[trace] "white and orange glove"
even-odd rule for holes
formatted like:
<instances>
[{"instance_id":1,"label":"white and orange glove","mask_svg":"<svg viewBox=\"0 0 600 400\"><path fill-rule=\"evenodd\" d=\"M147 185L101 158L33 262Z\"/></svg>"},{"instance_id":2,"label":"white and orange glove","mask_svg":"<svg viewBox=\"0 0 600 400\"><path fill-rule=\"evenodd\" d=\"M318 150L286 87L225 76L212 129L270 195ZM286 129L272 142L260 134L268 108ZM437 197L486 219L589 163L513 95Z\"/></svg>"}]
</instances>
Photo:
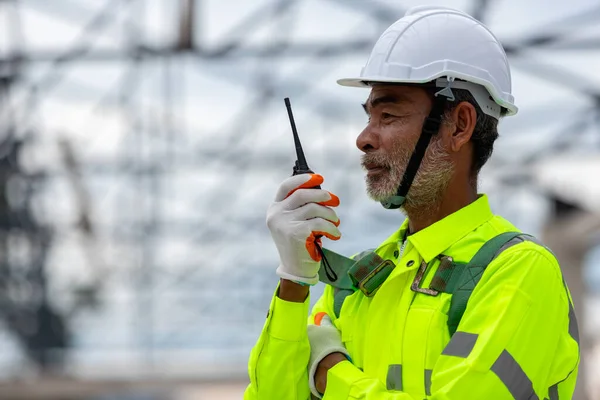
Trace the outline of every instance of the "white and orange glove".
<instances>
[{"instance_id":1,"label":"white and orange glove","mask_svg":"<svg viewBox=\"0 0 600 400\"><path fill-rule=\"evenodd\" d=\"M316 389L315 376L319 363L328 355L338 352L343 354L351 361L348 350L343 345L340 333L333 324L330 318L324 311L316 314L314 318L314 325L310 324L307 327L307 332L310 344L311 352L308 367L309 386L312 394L318 398L322 398L322 394Z\"/></svg>"},{"instance_id":2,"label":"white and orange glove","mask_svg":"<svg viewBox=\"0 0 600 400\"><path fill-rule=\"evenodd\" d=\"M313 285L319 282L318 272L320 266L321 256L315 244L321 245L321 235L333 240L338 240L341 236L338 226L340 222L335 212L331 207L339 206L339 198L330 192L319 189L308 189L323 183L323 177L317 174L300 174L288 178L280 185L275 200L269 207L266 220L280 257L280 264L276 272L281 278L309 285Z\"/></svg>"}]
</instances>

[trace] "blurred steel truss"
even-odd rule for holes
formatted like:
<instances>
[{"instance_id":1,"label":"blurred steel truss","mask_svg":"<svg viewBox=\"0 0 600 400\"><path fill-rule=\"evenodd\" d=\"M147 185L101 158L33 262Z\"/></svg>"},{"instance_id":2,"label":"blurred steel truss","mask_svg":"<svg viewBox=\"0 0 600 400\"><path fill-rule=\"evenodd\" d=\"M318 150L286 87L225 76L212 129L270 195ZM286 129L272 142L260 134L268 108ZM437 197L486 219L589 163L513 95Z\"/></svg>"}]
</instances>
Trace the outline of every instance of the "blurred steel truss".
<instances>
[{"instance_id":1,"label":"blurred steel truss","mask_svg":"<svg viewBox=\"0 0 600 400\"><path fill-rule=\"evenodd\" d=\"M326 58L335 60L354 55L367 56L376 38L358 33L346 40L299 42L282 35L257 45L245 39L267 22L277 24L282 32L291 32L297 0L274 0L257 8L214 44L202 36L204 1L186 0L179 2L174 40L162 46L143 42L144 22L140 20L147 2L143 0L110 0L92 14L86 2L71 0L51 1L0 0L0 15L10 24L0 27L0 35L6 35L11 49L0 56L0 188L5 198L0 200L0 317L19 340L29 357L43 368L49 364L45 351L69 346L77 315L102 307L103 287L116 271L102 261L104 256L95 244L98 231L90 214L95 205L88 187L89 180L96 176L124 178L135 196L123 196L123 210L116 210L123 222L113 229L114 240L128 242L136 253L133 281L129 282L137 294L136 330L141 348L148 354L148 362L155 362L152 349L166 336L181 337L188 328L184 322L172 327L170 333L156 333L158 303L162 301L155 289L172 265L158 264L157 253L164 231L201 244L215 246L208 262L219 263L229 250L217 246L230 231L251 232L263 223L263 217L248 213L225 215L216 223L209 220L170 220L164 216L163 200L167 194L166 181L184 167L200 169L209 164L238 171L236 186L241 187L247 178L241 171L276 168L293 161L289 156L240 145L242 135L252 135L271 106L282 107L281 87L296 100L308 94L320 101L306 105L314 115L329 121L343 118L348 102L312 88L299 74L280 74L267 67L281 59L297 59L299 64ZM19 160L19 152L44 134L44 126L32 122L38 104L60 85L72 65L88 62L129 63L117 86L109 89L98 101L117 101L128 116L130 134L116 161L80 160L68 141L60 143L62 172L26 171ZM219 134L225 139L215 145L194 147L181 154L178 132L186 128L172 117L172 100L183 84L182 63L199 64L211 61L224 61L234 64L258 59L265 68L258 68L254 79L214 74L214 79L228 79L247 89L248 105L237 111ZM576 132L600 120L600 88L582 77L529 56L533 50L600 50L600 39L572 39L579 28L600 21L600 6L564 17L534 34L504 45L508 54L515 61L514 65L539 78L562 84L588 98L590 107L564 131ZM58 172L71 185L78 221L70 228L81 233L93 279L83 285L74 283L68 289L73 300L68 308L55 306L49 292L46 259L53 246L54 226L37 216L33 203ZM174 285L195 285L204 293L203 304L185 302L178 305L192 310L192 314L228 315L231 311L221 299L224 294L244 307L235 317L260 321L273 279L248 266L227 277L205 270L198 273L205 261L185 265L168 278ZM79 26L82 15L90 16L70 48L30 51L25 50L21 16L23 6ZM569 150L574 142L554 134L557 139L531 151L516 164L495 155L494 169L510 171L501 179L506 186L531 184L526 167L543 157ZM146 62L162 62L161 100L164 113L157 128L136 100ZM327 4L366 15L382 30L404 13L402 7L378 1L327 0ZM92 44L108 25L124 16L122 27L128 32L125 50L96 50ZM238 199L228 199L228 184L219 189L200 194L203 204L211 205L208 214L242 205ZM485 23L492 0L476 0L469 11ZM33 77L24 73L31 65L50 63L44 75ZM10 254L22 240L32 256L23 260ZM331 150L330 159L342 166L348 163L342 151ZM138 150L157 142L162 143L149 154ZM227 348L236 338L224 336L222 345ZM348 190L349 182L341 182L337 192ZM250 282L259 289L243 292ZM15 88L26 95L16 99ZM213 281L221 281L221 287L214 286ZM236 319L227 320L234 328Z\"/></svg>"}]
</instances>

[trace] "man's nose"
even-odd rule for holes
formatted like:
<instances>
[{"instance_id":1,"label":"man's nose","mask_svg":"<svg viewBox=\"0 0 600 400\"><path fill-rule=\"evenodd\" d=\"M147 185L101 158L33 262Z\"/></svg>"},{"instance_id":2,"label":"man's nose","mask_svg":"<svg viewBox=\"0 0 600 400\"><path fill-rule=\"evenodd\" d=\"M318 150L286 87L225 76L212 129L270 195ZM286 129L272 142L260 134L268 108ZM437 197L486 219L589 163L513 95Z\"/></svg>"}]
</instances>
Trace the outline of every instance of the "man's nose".
<instances>
[{"instance_id":1,"label":"man's nose","mask_svg":"<svg viewBox=\"0 0 600 400\"><path fill-rule=\"evenodd\" d=\"M376 130L372 128L369 124L359 135L356 141L356 145L358 149L366 153L370 152L379 148L380 142L380 137Z\"/></svg>"}]
</instances>

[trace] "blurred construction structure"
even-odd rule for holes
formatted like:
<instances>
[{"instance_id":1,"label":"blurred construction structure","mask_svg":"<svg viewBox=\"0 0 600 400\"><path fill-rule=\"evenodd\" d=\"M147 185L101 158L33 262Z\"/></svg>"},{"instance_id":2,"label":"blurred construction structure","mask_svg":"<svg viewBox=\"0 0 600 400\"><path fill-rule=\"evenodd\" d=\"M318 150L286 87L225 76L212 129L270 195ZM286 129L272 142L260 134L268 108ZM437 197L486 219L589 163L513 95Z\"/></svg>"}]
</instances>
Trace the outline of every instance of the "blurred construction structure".
<instances>
[{"instance_id":1,"label":"blurred construction structure","mask_svg":"<svg viewBox=\"0 0 600 400\"><path fill-rule=\"evenodd\" d=\"M401 220L366 198L354 140L365 121L360 106L367 92L336 87L335 78L358 73L379 34L418 1L303 0L199 0L0 0L0 389L0 396L88 398L114 393L119 381L127 388L118 395L139 388L142 398L186 397L179 389L210 381L195 398L215 398L215 382L228 382L240 396L245 381L247 356L261 328L275 282L276 252L264 223L265 211L280 181L291 173L295 156L282 98L290 97L310 165L326 177L325 184L341 198L344 240L330 246L346 254L374 246L396 229ZM481 190L489 193L495 210L524 230L556 243L559 258L564 257L565 276L576 300L586 356L596 345L600 314L583 302L593 303L598 286L582 284L587 253L599 245L600 188L597 174L585 175L589 165L555 180L551 161L564 156L600 160L600 39L600 6L597 1L581 0L561 3L477 0L427 2L464 9L488 24L498 34L510 56L519 115L500 124L502 137L484 173ZM590 358L576 397L584 400L584 386L600 394L600 362ZM571 241L561 241L567 231Z\"/></svg>"}]
</instances>

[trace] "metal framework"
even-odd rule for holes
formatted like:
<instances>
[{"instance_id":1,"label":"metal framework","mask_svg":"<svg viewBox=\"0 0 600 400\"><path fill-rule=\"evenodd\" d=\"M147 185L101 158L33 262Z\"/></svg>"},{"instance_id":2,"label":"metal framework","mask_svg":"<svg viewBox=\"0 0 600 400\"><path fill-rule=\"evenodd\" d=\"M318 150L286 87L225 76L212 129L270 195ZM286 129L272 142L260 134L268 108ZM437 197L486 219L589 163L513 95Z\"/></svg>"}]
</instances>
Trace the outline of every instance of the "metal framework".
<instances>
[{"instance_id":1,"label":"metal framework","mask_svg":"<svg viewBox=\"0 0 600 400\"><path fill-rule=\"evenodd\" d=\"M56 368L55 350L87 341L81 327L92 320L100 328L100 316L117 288L125 287L135 294L129 322L133 328L134 346L151 366L162 348L192 348L217 349L218 356L242 357L258 330L271 292L273 255L257 249L249 256L248 250L267 239L263 212L250 206L265 196L252 197L252 187L260 178L293 163L291 136L288 154L265 144L260 132L274 112L284 111L282 99L288 94L307 116L328 128L341 124L356 107L351 101L318 88L314 80L329 73L328 68L351 57L367 55L376 37L357 32L342 40L299 41L292 34L300 1L274 0L255 8L215 42L204 38L208 2L186 0L178 2L173 37L162 44L146 42L145 0L109 0L96 10L82 0L47 1L0 0L0 15L9 24L0 24L0 38L6 37L4 50L0 41L0 182L5 198L0 204L0 318L20 342L29 358L44 368ZM575 91L588 100L582 114L543 147L536 147L515 161L498 153L489 167L499 174L501 185L524 188L532 184L527 168L539 159L570 150L562 133L585 132L590 125L597 133L600 114L600 86L562 67L544 63L535 52L598 51L600 38L577 37L578 31L600 20L600 6L563 17L530 35L504 44L516 69ZM68 140L55 143L61 157L32 170L20 155L25 148L38 149L54 145L43 139L48 130L39 112L44 102L55 97L74 67L99 64L123 66L120 78L102 94L80 82L76 90L97 97L96 111L115 106L123 111L125 131L112 160L87 158L85 150ZM196 132L200 140L189 141L192 129L178 109L182 96L194 91L207 102L213 94L185 86L198 67L206 78L245 88L244 105L232 108L231 117L219 128ZM25 8L82 28L69 47L28 51L22 19ZM391 2L326 0L328 6L363 16L369 26L378 33L403 13L402 7ZM73 280L52 284L56 272L47 254L61 248L64 237L71 237L84 255L72 268L86 270L83 283ZM360 207L353 195L357 190L345 172L355 167L343 148L328 148L321 160L336 176L335 191L352 206ZM54 186L63 184L69 188L60 200L72 205L68 224L52 216ZM126 32L122 48L96 48L94 41L116 26ZM142 91L149 75L153 81L160 113L148 113ZM117 192L108 223L98 211L111 181ZM171 211L175 195L203 211L182 217ZM468 11L485 22L490 14L492 1L476 0ZM172 183L187 173L203 178L186 193ZM552 133L566 116L545 120L534 118L531 125ZM250 38L267 24L275 26L278 38L256 42ZM366 208L364 218L372 218L383 228L392 226L379 213ZM170 241L185 248L186 258L164 248ZM293 59L293 72L279 72L276 66ZM112 346L95 336L99 348ZM206 184L215 173L221 183ZM31 73L40 66L47 66L43 73ZM25 250L32 257L23 259L19 254ZM302 71L312 68L307 79ZM323 68L310 67L320 61Z\"/></svg>"}]
</instances>

